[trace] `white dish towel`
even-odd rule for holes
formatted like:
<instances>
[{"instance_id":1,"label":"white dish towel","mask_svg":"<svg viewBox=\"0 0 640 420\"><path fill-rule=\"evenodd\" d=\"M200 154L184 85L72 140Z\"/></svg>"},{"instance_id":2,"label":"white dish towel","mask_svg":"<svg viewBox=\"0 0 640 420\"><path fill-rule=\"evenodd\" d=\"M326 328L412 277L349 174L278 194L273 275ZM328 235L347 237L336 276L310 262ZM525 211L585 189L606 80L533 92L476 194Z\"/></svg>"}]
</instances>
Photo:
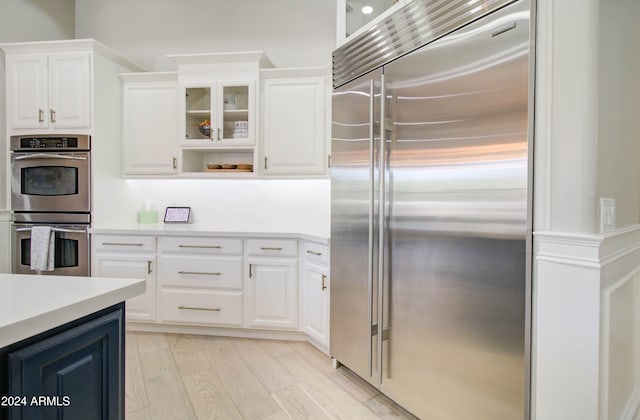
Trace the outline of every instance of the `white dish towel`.
<instances>
[{"instance_id":1,"label":"white dish towel","mask_svg":"<svg viewBox=\"0 0 640 420\"><path fill-rule=\"evenodd\" d=\"M34 226L31 228L30 259L30 269L36 271L52 271L54 268L54 261L55 249L54 251L55 234L50 226Z\"/></svg>"}]
</instances>

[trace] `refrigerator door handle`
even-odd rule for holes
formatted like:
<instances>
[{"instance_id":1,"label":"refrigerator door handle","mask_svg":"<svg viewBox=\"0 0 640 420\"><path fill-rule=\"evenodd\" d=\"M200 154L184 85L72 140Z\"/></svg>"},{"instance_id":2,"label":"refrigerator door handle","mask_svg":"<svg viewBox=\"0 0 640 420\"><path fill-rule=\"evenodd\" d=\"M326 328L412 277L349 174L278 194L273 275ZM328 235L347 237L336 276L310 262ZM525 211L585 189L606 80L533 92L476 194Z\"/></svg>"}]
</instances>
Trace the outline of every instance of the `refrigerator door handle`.
<instances>
[{"instance_id":1,"label":"refrigerator door handle","mask_svg":"<svg viewBox=\"0 0 640 420\"><path fill-rule=\"evenodd\" d=\"M372 349L373 344L371 338L375 336L376 332L373 317L373 283L374 246L373 236L374 226L375 203L374 199L375 191L374 167L373 162L375 155L374 149L375 115L374 116L375 108L375 97L374 80L370 80L369 91L369 163L369 212L368 259L368 324L370 328L370 336L368 348L368 377L372 377L373 352Z\"/></svg>"},{"instance_id":2,"label":"refrigerator door handle","mask_svg":"<svg viewBox=\"0 0 640 420\"><path fill-rule=\"evenodd\" d=\"M377 323L378 327L377 342L377 355L378 383L382 385L383 367L382 369L383 355L383 336L382 332L383 328L384 294L384 271L385 267L384 260L385 248L384 244L386 239L385 234L386 227L385 218L385 198L386 192L385 188L386 140L386 93L385 78L384 73L381 75L380 104L380 125L379 166L379 184L378 188L379 192L378 201L379 205L378 218L378 254L377 259L378 267L377 274L378 288Z\"/></svg>"}]
</instances>

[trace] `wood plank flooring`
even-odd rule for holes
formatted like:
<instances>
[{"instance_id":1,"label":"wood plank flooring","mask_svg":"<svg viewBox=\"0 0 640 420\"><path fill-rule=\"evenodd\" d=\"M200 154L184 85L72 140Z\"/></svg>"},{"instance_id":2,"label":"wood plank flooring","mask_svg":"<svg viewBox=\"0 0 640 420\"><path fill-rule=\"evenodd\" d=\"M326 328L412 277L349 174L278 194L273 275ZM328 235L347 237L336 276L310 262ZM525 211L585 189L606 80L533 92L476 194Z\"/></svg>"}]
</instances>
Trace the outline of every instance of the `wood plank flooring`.
<instances>
[{"instance_id":1,"label":"wood plank flooring","mask_svg":"<svg viewBox=\"0 0 640 420\"><path fill-rule=\"evenodd\" d=\"M417 419L344 367L333 369L329 358L308 343L300 342L134 332L126 332L126 420L245 419L249 420L312 419Z\"/></svg>"}]
</instances>

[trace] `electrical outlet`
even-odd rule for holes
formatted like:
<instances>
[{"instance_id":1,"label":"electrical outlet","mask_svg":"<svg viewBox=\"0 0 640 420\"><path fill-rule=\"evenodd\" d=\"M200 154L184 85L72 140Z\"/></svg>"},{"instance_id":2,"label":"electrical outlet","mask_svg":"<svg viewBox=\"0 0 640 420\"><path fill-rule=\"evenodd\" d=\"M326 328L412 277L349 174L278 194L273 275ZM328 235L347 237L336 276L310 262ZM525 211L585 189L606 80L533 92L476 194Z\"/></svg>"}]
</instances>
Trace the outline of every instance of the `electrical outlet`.
<instances>
[{"instance_id":1,"label":"electrical outlet","mask_svg":"<svg viewBox=\"0 0 640 420\"><path fill-rule=\"evenodd\" d=\"M615 230L615 199L611 198L600 198L599 202L600 224L600 233L610 232Z\"/></svg>"}]
</instances>

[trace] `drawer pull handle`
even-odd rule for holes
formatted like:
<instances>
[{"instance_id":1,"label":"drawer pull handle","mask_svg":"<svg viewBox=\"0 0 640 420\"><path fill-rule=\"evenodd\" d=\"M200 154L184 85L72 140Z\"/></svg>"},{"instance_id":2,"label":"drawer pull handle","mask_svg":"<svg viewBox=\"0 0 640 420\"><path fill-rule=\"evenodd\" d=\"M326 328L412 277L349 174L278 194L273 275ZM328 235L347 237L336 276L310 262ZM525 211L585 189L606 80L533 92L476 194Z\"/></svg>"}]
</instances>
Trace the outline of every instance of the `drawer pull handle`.
<instances>
[{"instance_id":1,"label":"drawer pull handle","mask_svg":"<svg viewBox=\"0 0 640 420\"><path fill-rule=\"evenodd\" d=\"M105 246L142 246L145 244L141 243L126 243L108 242L102 242L102 245Z\"/></svg>"},{"instance_id":2,"label":"drawer pull handle","mask_svg":"<svg viewBox=\"0 0 640 420\"><path fill-rule=\"evenodd\" d=\"M284 248L280 247L262 247L259 249L263 250L268 251L280 251Z\"/></svg>"},{"instance_id":3,"label":"drawer pull handle","mask_svg":"<svg viewBox=\"0 0 640 420\"><path fill-rule=\"evenodd\" d=\"M207 246L209 245L178 245L179 248L189 248L208 249L222 249L223 247L219 245Z\"/></svg>"},{"instance_id":4,"label":"drawer pull handle","mask_svg":"<svg viewBox=\"0 0 640 420\"><path fill-rule=\"evenodd\" d=\"M313 255L318 256L322 255L322 253L320 252L313 251L311 250L307 250L306 252Z\"/></svg>"},{"instance_id":5,"label":"drawer pull handle","mask_svg":"<svg viewBox=\"0 0 640 420\"><path fill-rule=\"evenodd\" d=\"M321 279L322 279L321 290L323 290L323 291L327 288L325 283L328 275L322 274Z\"/></svg>"},{"instance_id":6,"label":"drawer pull handle","mask_svg":"<svg viewBox=\"0 0 640 420\"><path fill-rule=\"evenodd\" d=\"M253 264L250 263L249 266L249 278L252 278L253 274Z\"/></svg>"},{"instance_id":7,"label":"drawer pull handle","mask_svg":"<svg viewBox=\"0 0 640 420\"><path fill-rule=\"evenodd\" d=\"M183 271L178 271L178 274L197 275L208 275L219 276L223 274L220 272L203 272Z\"/></svg>"},{"instance_id":8,"label":"drawer pull handle","mask_svg":"<svg viewBox=\"0 0 640 420\"><path fill-rule=\"evenodd\" d=\"M150 274L152 273L151 264L152 266L152 262L153 261L149 260L147 262L147 273Z\"/></svg>"},{"instance_id":9,"label":"drawer pull handle","mask_svg":"<svg viewBox=\"0 0 640 420\"><path fill-rule=\"evenodd\" d=\"M180 305L182 306L178 306L178 309L195 310L205 311L209 311L220 312L221 310L221 308L212 308L192 307L184 306Z\"/></svg>"}]
</instances>

